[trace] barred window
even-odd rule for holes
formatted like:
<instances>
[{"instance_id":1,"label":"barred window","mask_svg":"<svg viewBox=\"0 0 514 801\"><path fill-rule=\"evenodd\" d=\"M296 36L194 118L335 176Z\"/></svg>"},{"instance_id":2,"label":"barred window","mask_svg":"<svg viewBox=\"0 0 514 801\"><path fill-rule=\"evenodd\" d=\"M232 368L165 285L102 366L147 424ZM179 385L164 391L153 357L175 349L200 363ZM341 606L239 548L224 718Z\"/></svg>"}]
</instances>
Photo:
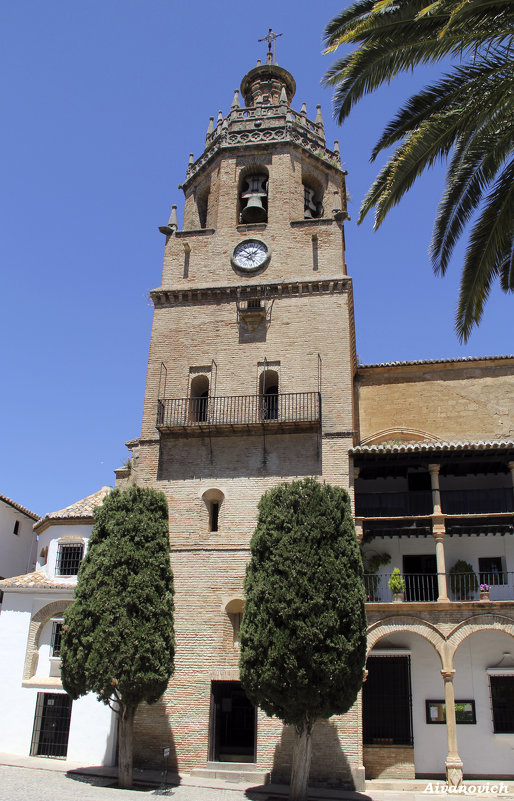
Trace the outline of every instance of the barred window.
<instances>
[{"instance_id":1,"label":"barred window","mask_svg":"<svg viewBox=\"0 0 514 801\"><path fill-rule=\"evenodd\" d=\"M77 575L83 556L83 544L60 544L58 550L56 572L57 575L62 576L70 576Z\"/></svg>"},{"instance_id":2,"label":"barred window","mask_svg":"<svg viewBox=\"0 0 514 801\"><path fill-rule=\"evenodd\" d=\"M514 732L514 675L502 675L498 676L490 676L490 683L494 732L497 733L510 733Z\"/></svg>"},{"instance_id":3,"label":"barred window","mask_svg":"<svg viewBox=\"0 0 514 801\"><path fill-rule=\"evenodd\" d=\"M60 657L62 630L63 625L62 621L53 621L51 640L51 657Z\"/></svg>"}]
</instances>

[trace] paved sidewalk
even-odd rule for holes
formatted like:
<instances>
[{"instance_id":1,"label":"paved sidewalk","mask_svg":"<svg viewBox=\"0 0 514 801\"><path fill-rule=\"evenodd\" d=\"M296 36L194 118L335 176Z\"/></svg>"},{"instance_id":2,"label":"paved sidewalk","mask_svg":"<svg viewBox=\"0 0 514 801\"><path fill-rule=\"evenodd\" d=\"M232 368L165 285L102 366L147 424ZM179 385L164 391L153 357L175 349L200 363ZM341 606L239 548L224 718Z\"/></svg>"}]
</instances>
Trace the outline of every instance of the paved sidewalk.
<instances>
[{"instance_id":1,"label":"paved sidewalk","mask_svg":"<svg viewBox=\"0 0 514 801\"><path fill-rule=\"evenodd\" d=\"M116 769L99 766L85 766L63 760L34 757L20 757L0 753L0 801L156 801L168 798L174 801L286 801L288 792L288 786L271 784L257 787L251 785L172 774L165 777L160 771L134 770L135 790L129 791L116 788ZM418 781L405 782L398 781L378 782L368 782L366 793L359 793L313 788L309 792L309 801L426 801L431 798L454 798L455 794L447 795L438 791L427 792L427 785L442 787L442 782ZM491 786L497 782L476 780L465 782L471 791L469 795L485 799L502 799L514 801L514 782L503 782L509 792L488 793L472 791L470 785L478 787ZM468 798L468 792L461 791L457 797Z\"/></svg>"}]
</instances>

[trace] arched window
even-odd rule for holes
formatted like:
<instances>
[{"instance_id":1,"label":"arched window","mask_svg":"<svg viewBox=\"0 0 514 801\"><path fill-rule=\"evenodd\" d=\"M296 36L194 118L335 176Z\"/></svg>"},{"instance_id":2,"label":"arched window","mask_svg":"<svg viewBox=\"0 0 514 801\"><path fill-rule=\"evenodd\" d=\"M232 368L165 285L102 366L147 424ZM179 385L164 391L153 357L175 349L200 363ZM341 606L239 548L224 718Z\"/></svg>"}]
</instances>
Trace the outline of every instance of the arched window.
<instances>
[{"instance_id":1,"label":"arched window","mask_svg":"<svg viewBox=\"0 0 514 801\"><path fill-rule=\"evenodd\" d=\"M205 229L207 225L208 205L210 189L210 183L208 185L201 188L198 192L196 197L196 201L200 228Z\"/></svg>"},{"instance_id":2,"label":"arched window","mask_svg":"<svg viewBox=\"0 0 514 801\"><path fill-rule=\"evenodd\" d=\"M318 182L311 179L308 179L303 181L304 197L304 218L309 219L322 217L324 213L323 202L322 204L323 194L321 187Z\"/></svg>"},{"instance_id":3,"label":"arched window","mask_svg":"<svg viewBox=\"0 0 514 801\"><path fill-rule=\"evenodd\" d=\"M216 532L219 530L221 506L224 499L224 495L222 491L216 488L211 488L203 493L202 497L206 506L208 514L208 532Z\"/></svg>"},{"instance_id":4,"label":"arched window","mask_svg":"<svg viewBox=\"0 0 514 801\"><path fill-rule=\"evenodd\" d=\"M225 605L225 610L231 622L233 630L233 638L234 646L239 647L239 635L242 618L243 617L244 601L242 598L233 598Z\"/></svg>"},{"instance_id":5,"label":"arched window","mask_svg":"<svg viewBox=\"0 0 514 801\"><path fill-rule=\"evenodd\" d=\"M248 224L255 223L262 223L267 222L268 216L268 172L265 167L256 166L243 172L240 176L238 198L239 202L238 217L239 222Z\"/></svg>"},{"instance_id":6,"label":"arched window","mask_svg":"<svg viewBox=\"0 0 514 801\"><path fill-rule=\"evenodd\" d=\"M278 406L279 378L278 373L274 370L266 370L261 373L259 382L260 386L260 395L262 395L262 418L266 420L278 420Z\"/></svg>"},{"instance_id":7,"label":"arched window","mask_svg":"<svg viewBox=\"0 0 514 801\"><path fill-rule=\"evenodd\" d=\"M207 421L209 390L209 378L205 375L197 375L192 379L190 389L189 414L190 421L200 423Z\"/></svg>"}]
</instances>

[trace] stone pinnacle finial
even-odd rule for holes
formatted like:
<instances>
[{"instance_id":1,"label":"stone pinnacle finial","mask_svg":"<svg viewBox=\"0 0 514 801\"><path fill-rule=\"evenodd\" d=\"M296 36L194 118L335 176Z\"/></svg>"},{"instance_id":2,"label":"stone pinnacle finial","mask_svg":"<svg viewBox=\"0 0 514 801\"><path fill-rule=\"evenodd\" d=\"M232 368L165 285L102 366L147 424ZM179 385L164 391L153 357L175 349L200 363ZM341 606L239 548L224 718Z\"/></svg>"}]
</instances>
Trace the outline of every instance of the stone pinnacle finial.
<instances>
[{"instance_id":1,"label":"stone pinnacle finial","mask_svg":"<svg viewBox=\"0 0 514 801\"><path fill-rule=\"evenodd\" d=\"M339 157L340 157L340 153L339 144L338 140L334 140L334 145L333 152Z\"/></svg>"},{"instance_id":2,"label":"stone pinnacle finial","mask_svg":"<svg viewBox=\"0 0 514 801\"><path fill-rule=\"evenodd\" d=\"M177 212L177 205L173 203L172 208L168 222L168 227L178 229Z\"/></svg>"},{"instance_id":3,"label":"stone pinnacle finial","mask_svg":"<svg viewBox=\"0 0 514 801\"><path fill-rule=\"evenodd\" d=\"M279 101L280 105L281 104L287 105L288 103L287 96L285 88L285 86L283 86L281 90Z\"/></svg>"},{"instance_id":4,"label":"stone pinnacle finial","mask_svg":"<svg viewBox=\"0 0 514 801\"><path fill-rule=\"evenodd\" d=\"M221 124L223 120L223 115L221 110L219 110L217 120L217 126Z\"/></svg>"},{"instance_id":5,"label":"stone pinnacle finial","mask_svg":"<svg viewBox=\"0 0 514 801\"><path fill-rule=\"evenodd\" d=\"M324 127L323 119L321 111L321 105L318 104L316 107L317 111L315 121L316 124L322 127Z\"/></svg>"},{"instance_id":6,"label":"stone pinnacle finial","mask_svg":"<svg viewBox=\"0 0 514 801\"><path fill-rule=\"evenodd\" d=\"M173 203L171 213L169 217L168 224L165 226L159 226L159 231L166 236L170 236L174 234L178 230L177 211L177 205Z\"/></svg>"},{"instance_id":7,"label":"stone pinnacle finial","mask_svg":"<svg viewBox=\"0 0 514 801\"><path fill-rule=\"evenodd\" d=\"M257 67L260 67L261 65L261 59L257 59Z\"/></svg>"},{"instance_id":8,"label":"stone pinnacle finial","mask_svg":"<svg viewBox=\"0 0 514 801\"><path fill-rule=\"evenodd\" d=\"M207 138L212 134L214 130L214 126L213 123L214 117L211 116L209 119L209 123L206 136L207 136Z\"/></svg>"},{"instance_id":9,"label":"stone pinnacle finial","mask_svg":"<svg viewBox=\"0 0 514 801\"><path fill-rule=\"evenodd\" d=\"M191 153L189 154L188 169L193 165L194 161L193 153Z\"/></svg>"},{"instance_id":10,"label":"stone pinnacle finial","mask_svg":"<svg viewBox=\"0 0 514 801\"><path fill-rule=\"evenodd\" d=\"M305 116L307 115L307 111L306 104L307 103L303 102L301 107L301 111L300 113Z\"/></svg>"},{"instance_id":11,"label":"stone pinnacle finial","mask_svg":"<svg viewBox=\"0 0 514 801\"><path fill-rule=\"evenodd\" d=\"M235 89L234 94L233 100L231 105L231 109L240 108L239 91L238 89Z\"/></svg>"}]
</instances>

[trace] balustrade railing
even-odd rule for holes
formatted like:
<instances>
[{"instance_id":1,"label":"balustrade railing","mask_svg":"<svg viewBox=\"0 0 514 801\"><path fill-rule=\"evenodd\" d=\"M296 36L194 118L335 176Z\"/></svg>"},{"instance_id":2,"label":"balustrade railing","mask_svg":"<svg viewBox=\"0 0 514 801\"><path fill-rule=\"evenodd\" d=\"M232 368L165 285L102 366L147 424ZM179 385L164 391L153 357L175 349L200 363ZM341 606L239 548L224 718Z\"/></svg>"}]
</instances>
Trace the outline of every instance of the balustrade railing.
<instances>
[{"instance_id":1,"label":"balustrade railing","mask_svg":"<svg viewBox=\"0 0 514 801\"><path fill-rule=\"evenodd\" d=\"M319 392L301 392L263 395L231 396L216 396L205 398L188 398L160 399L158 403L156 427L161 429L214 427L221 426L245 426L259 424L267 425L312 423L319 422L321 418L321 398Z\"/></svg>"},{"instance_id":2,"label":"balustrade railing","mask_svg":"<svg viewBox=\"0 0 514 801\"><path fill-rule=\"evenodd\" d=\"M422 491L386 492L356 492L356 517L393 517L430 515L433 511L432 491L428 490ZM455 490L441 490L441 501L442 513L450 515L481 514L496 514L514 512L514 492L512 488L503 488L479 488Z\"/></svg>"},{"instance_id":3,"label":"balustrade railing","mask_svg":"<svg viewBox=\"0 0 514 801\"><path fill-rule=\"evenodd\" d=\"M438 581L439 575L443 576L446 583L447 594L450 601L477 601L487 598L492 601L514 601L514 572L486 573L481 572L478 576L473 573L450 574L403 574L405 589L403 596L404 602L433 602L438 600ZM371 603L386 603L393 602L393 594L388 584L391 574L373 573L364 574L364 579L367 601Z\"/></svg>"},{"instance_id":4,"label":"balustrade railing","mask_svg":"<svg viewBox=\"0 0 514 801\"><path fill-rule=\"evenodd\" d=\"M432 495L430 491L407 491L403 492L356 493L356 517L386 517L419 516L432 514Z\"/></svg>"},{"instance_id":5,"label":"balustrade railing","mask_svg":"<svg viewBox=\"0 0 514 801\"><path fill-rule=\"evenodd\" d=\"M494 487L496 488L480 488L452 490L441 490L441 504L443 513L452 515L469 514L480 514L514 512L514 492L512 488Z\"/></svg>"}]
</instances>

